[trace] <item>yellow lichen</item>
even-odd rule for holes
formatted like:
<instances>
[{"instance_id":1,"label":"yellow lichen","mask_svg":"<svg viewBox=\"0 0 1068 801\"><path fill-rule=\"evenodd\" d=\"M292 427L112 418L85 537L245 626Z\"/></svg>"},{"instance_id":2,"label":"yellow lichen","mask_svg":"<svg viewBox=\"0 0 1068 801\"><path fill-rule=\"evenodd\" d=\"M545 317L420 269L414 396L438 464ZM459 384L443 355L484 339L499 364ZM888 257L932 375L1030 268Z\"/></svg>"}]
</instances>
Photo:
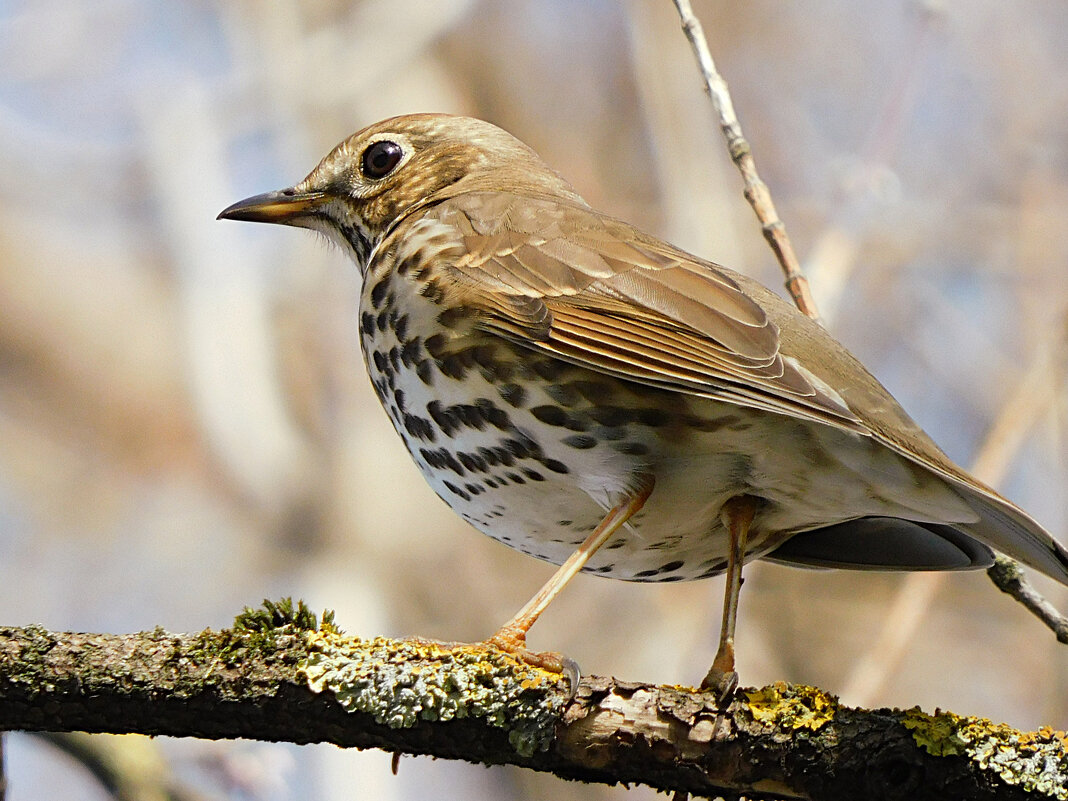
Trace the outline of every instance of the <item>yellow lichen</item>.
<instances>
[{"instance_id":1,"label":"yellow lichen","mask_svg":"<svg viewBox=\"0 0 1068 801\"><path fill-rule=\"evenodd\" d=\"M548 746L554 735L556 722L568 699L566 681L559 675L526 664L501 651L477 645L453 646L418 640L361 639L339 635L331 631L308 632L309 659L301 667L313 692L331 691L346 710L371 714L377 723L396 728L412 727L420 720L448 720L456 718L482 718L491 725L509 731L509 741L520 754L529 755Z\"/></svg>"},{"instance_id":2,"label":"yellow lichen","mask_svg":"<svg viewBox=\"0 0 1068 801\"><path fill-rule=\"evenodd\" d=\"M813 687L777 682L766 687L751 691L743 691L748 701L749 710L755 720L775 725L787 729L805 729L816 731L833 719L839 707L837 699Z\"/></svg>"},{"instance_id":3,"label":"yellow lichen","mask_svg":"<svg viewBox=\"0 0 1068 801\"><path fill-rule=\"evenodd\" d=\"M916 743L935 756L964 755L973 760L982 770L992 772L1006 783L1060 801L1068 801L1068 734L1046 727L1036 732L1020 732L1005 724L996 724L983 718L958 716L944 711L929 715L915 708L903 712L902 724L911 731Z\"/></svg>"}]
</instances>

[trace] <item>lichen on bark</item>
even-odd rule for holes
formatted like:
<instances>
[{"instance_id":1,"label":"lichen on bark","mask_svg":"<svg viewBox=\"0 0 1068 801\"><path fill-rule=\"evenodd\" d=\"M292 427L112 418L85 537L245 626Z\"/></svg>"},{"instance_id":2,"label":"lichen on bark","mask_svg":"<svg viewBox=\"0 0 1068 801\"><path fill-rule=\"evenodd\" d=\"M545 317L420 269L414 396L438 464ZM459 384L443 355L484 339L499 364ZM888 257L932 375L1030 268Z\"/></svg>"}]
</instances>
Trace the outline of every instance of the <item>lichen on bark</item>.
<instances>
[{"instance_id":1,"label":"lichen on bark","mask_svg":"<svg viewBox=\"0 0 1068 801\"><path fill-rule=\"evenodd\" d=\"M300 667L314 693L329 690L346 710L373 715L375 722L394 728L410 728L419 720L444 721L460 718L479 718L508 732L509 742L521 756L530 756L551 746L556 725L570 697L563 677L524 663L503 652L481 646L446 646L431 642L347 637L330 631L308 632L309 658Z\"/></svg>"}]
</instances>

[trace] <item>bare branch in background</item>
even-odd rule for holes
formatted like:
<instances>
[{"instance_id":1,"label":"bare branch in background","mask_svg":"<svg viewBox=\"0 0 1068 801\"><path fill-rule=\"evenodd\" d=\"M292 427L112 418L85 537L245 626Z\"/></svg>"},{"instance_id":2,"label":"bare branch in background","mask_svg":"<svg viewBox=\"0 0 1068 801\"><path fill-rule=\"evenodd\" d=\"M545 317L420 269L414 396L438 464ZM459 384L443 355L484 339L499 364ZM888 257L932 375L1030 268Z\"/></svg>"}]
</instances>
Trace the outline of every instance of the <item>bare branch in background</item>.
<instances>
[{"instance_id":1,"label":"bare branch in background","mask_svg":"<svg viewBox=\"0 0 1068 801\"><path fill-rule=\"evenodd\" d=\"M708 93L719 117L721 128L726 138L729 154L743 176L744 193L762 225L762 230L784 272L786 289L800 310L812 319L819 320L819 313L782 221L778 217L768 188L758 175L748 141L744 137L732 103L726 82L717 71L701 26L688 0L674 0L685 34L693 49Z\"/></svg>"},{"instance_id":2,"label":"bare branch in background","mask_svg":"<svg viewBox=\"0 0 1068 801\"><path fill-rule=\"evenodd\" d=\"M38 737L66 754L85 767L108 793L117 801L208 801L208 797L187 788L175 777L156 740L142 737L101 737L78 732L38 732Z\"/></svg>"}]
</instances>

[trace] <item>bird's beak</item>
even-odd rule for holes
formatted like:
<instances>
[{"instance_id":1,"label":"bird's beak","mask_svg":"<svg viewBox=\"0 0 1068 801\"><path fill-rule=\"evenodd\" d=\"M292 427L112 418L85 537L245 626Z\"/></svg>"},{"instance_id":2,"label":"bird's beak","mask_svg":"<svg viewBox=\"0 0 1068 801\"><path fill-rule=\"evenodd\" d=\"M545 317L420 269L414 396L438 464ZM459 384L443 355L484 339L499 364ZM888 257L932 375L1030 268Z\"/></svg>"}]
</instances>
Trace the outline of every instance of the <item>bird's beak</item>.
<instances>
[{"instance_id":1,"label":"bird's beak","mask_svg":"<svg viewBox=\"0 0 1068 801\"><path fill-rule=\"evenodd\" d=\"M289 223L300 217L308 215L329 200L329 194L322 192L302 192L289 188L284 190L269 192L247 198L230 205L219 214L217 219L223 219L284 224Z\"/></svg>"}]
</instances>

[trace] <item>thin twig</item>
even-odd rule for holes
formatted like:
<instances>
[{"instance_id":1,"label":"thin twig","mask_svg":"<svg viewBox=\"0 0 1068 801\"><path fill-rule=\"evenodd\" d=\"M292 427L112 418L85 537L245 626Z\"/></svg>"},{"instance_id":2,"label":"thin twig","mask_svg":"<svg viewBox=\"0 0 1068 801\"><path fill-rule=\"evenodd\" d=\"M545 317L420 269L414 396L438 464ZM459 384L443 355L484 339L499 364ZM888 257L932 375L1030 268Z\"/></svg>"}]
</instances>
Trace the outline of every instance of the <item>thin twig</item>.
<instances>
[{"instance_id":1,"label":"thin twig","mask_svg":"<svg viewBox=\"0 0 1068 801\"><path fill-rule=\"evenodd\" d=\"M762 230L784 272L786 289L799 309L812 319L819 320L819 313L783 223L779 218L767 186L759 177L748 141L744 137L732 103L726 82L717 71L701 26L688 0L674 0L682 23L683 30L694 52L708 93L719 118L731 157L741 173L744 181L744 195L754 210L762 226Z\"/></svg>"},{"instance_id":2,"label":"thin twig","mask_svg":"<svg viewBox=\"0 0 1068 801\"><path fill-rule=\"evenodd\" d=\"M1016 561L998 554L994 564L986 572L997 587L1021 603L1055 633L1059 642L1068 644L1068 620L1028 582L1021 567Z\"/></svg>"}]
</instances>

